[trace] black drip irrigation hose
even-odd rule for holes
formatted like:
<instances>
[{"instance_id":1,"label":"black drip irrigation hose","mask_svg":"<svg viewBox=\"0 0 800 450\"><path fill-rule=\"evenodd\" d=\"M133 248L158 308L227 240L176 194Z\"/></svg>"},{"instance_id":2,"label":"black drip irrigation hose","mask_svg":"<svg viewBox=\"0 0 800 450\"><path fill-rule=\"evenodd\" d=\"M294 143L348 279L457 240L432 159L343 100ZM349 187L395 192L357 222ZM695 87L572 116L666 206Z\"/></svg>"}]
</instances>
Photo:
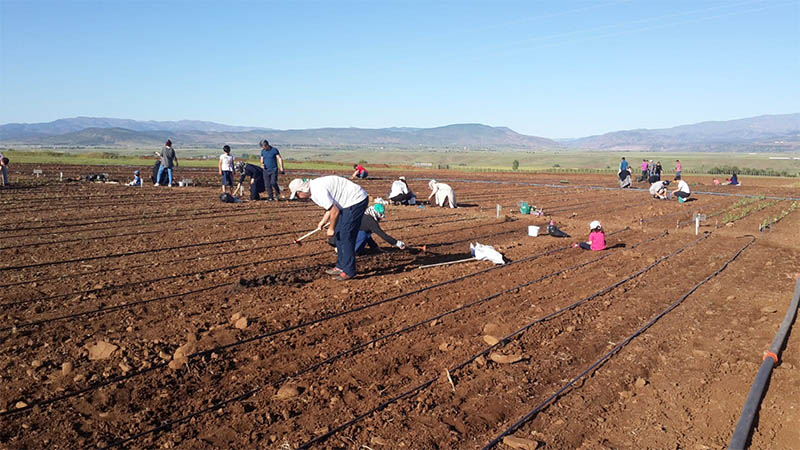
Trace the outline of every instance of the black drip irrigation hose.
<instances>
[{"instance_id":1,"label":"black drip irrigation hose","mask_svg":"<svg viewBox=\"0 0 800 450\"><path fill-rule=\"evenodd\" d=\"M71 274L66 274L48 278L39 278L0 284L0 288L9 287L38 282L47 281L60 280L98 274L112 271L123 270L129 271L133 269L152 266L150 263L136 265L130 265L123 268L118 267L102 269L86 272ZM206 258L229 254L234 254L240 252L240 248L223 252L215 252L211 254L198 255L186 258L176 259L170 261L174 263L186 262ZM274 245L247 248L252 251L273 248ZM412 220L420 220L420 218L413 218L395 219L394 222L402 222ZM436 218L458 216L458 214L445 214ZM453 221L438 222L437 224L447 224ZM411 227L420 225L420 223L409 226ZM90 291L82 291L78 293L87 293ZM0 304L0 306L4 306L8 304ZM278 260L267 260L270 262ZM312 239L309 242L316 240Z\"/></svg>"},{"instance_id":2,"label":"black drip irrigation hose","mask_svg":"<svg viewBox=\"0 0 800 450\"><path fill-rule=\"evenodd\" d=\"M623 279L593 294L531 322L521 328L502 338L496 343L473 355L466 360L447 370L448 375L452 375L478 358L487 354L496 348L509 342L516 337L535 325L549 320L565 312L573 309L588 301L605 294L636 277L647 272L664 261L680 253L708 237L708 234L657 260L646 267ZM439 377L436 376L390 399L378 406L337 427L329 432L303 444L299 448L304 449L323 441L346 428L398 401L411 396L431 386ZM658 238L652 238L632 246L633 248ZM560 271L544 277L545 278L564 272ZM510 289L510 291L517 290L520 286ZM575 266L564 270L569 270L577 266ZM605 256L597 259L603 259Z\"/></svg>"},{"instance_id":3,"label":"black drip irrigation hose","mask_svg":"<svg viewBox=\"0 0 800 450\"><path fill-rule=\"evenodd\" d=\"M762 363L757 373L747 397L741 414L728 446L728 450L742 450L749 446L749 441L755 419L758 413L770 379L773 368L777 364L787 336L795 320L800 300L800 276L798 276L793 296L783 321L775 336L769 349L764 355Z\"/></svg>"},{"instance_id":4,"label":"black drip irrigation hose","mask_svg":"<svg viewBox=\"0 0 800 450\"><path fill-rule=\"evenodd\" d=\"M320 256L326 252L315 253L254 261L192 272L172 275L158 278L127 282L122 284L105 286L86 290L81 290L35 298L4 303L0 303L0 308L53 300L75 295L82 295L100 292L111 289L119 289L144 284L148 284L167 280L207 274L219 271L234 269L252 265L256 266L266 263L311 256ZM251 251L294 246L293 242L262 246L247 249ZM233 250L227 252L217 253L213 255L203 255L172 262L184 262L195 259L205 258L227 254L235 254L242 250ZM450 230L425 234L426 237L434 236L439 234L463 231L470 228L461 228L463 229ZM436 225L441 225L478 219L470 218L463 218L455 220L437 223ZM464 241L469 239L457 241L452 241L448 243L440 243L430 244L429 247L438 247ZM481 238L490 237L513 232L517 230L508 231L479 236ZM124 267L128 270L133 268L151 266L149 264ZM386 231L393 231L397 229L405 229L418 225L413 225L409 227L387 228ZM321 241L325 238L309 239L309 242ZM41 280L41 279L30 281L20 282L11 284L22 284ZM298 271L309 269L313 267L306 267L293 270ZM113 268L108 271L122 270L120 268ZM283 232L282 234L293 234L297 232ZM315 268L322 265L314 265ZM65 277L56 277L60 279Z\"/></svg>"},{"instance_id":5,"label":"black drip irrigation hose","mask_svg":"<svg viewBox=\"0 0 800 450\"><path fill-rule=\"evenodd\" d=\"M96 309L37 320L0 328L0 332L14 331L23 328L27 328L84 316L91 316L110 313L129 308L158 301L167 300L186 296L226 286L230 286L233 283L228 282L180 293L168 294L151 299L128 302ZM29 301L21 301L13 303L0 305L1 306L12 306L25 303ZM305 270L310 268L306 267L287 271L289 273ZM51 298L37 299L40 300L47 300L62 297L65 295L58 295ZM327 264L320 264L310 267L311 269L320 268ZM510 230L505 232L495 233L495 235L515 232L515 230ZM177 276L171 276L166 278L177 278L185 275L179 275ZM207 272L212 272L221 269L212 269ZM133 282L133 284L141 284L138 282ZM452 245L449 243L440 245ZM243 265L250 265L250 262ZM473 238L469 238L465 240L470 240ZM225 268L221 270L226 270L229 268Z\"/></svg>"},{"instance_id":6,"label":"black drip irrigation hose","mask_svg":"<svg viewBox=\"0 0 800 450\"><path fill-rule=\"evenodd\" d=\"M246 399L253 395L274 384L280 384L288 380L310 372L378 342L410 331L438 319L487 302L508 293L517 291L525 287L579 268L583 267L611 256L614 252L596 258L552 273L539 278L499 292L454 309L433 316L393 332L372 339L357 345L287 376L283 376L280 380L256 387L232 398L227 399L183 417L166 422L156 427L114 442L106 448L119 446L144 436L162 431L180 423L186 422L207 412L221 408L231 403ZM525 262L565 250L570 249L570 246L558 248L517 261L515 263ZM438 287L494 269L508 266L509 264L494 267L452 280L434 285L428 288ZM634 247L657 239L667 234L654 238L650 238L635 245ZM350 424L346 424L331 431L329 435L334 434ZM627 228L613 233L615 234L627 230ZM359 420L372 412L358 417ZM223 345L222 349L228 347Z\"/></svg>"},{"instance_id":7,"label":"black drip irrigation hose","mask_svg":"<svg viewBox=\"0 0 800 450\"><path fill-rule=\"evenodd\" d=\"M588 185L568 185L556 184L538 183L515 181L487 180L463 179L454 179L440 179L441 181L484 184L521 185L564 189L571 188L582 188L592 190L625 191L632 191L649 192L649 188L624 188ZM800 200L800 197L763 196L748 194L725 193L704 191L694 191L695 194L711 195L718 196L747 198L762 197L766 199L777 200ZM431 178L411 178L411 180L418 181L425 181Z\"/></svg>"},{"instance_id":8,"label":"black drip irrigation hose","mask_svg":"<svg viewBox=\"0 0 800 450\"><path fill-rule=\"evenodd\" d=\"M693 293L702 286L720 273L755 241L755 236L745 236L750 237L750 241L741 248L718 269L698 283L678 299L613 348L575 377L568 382L501 433L485 445L482 450L488 450L493 448L505 437L514 432L561 396L566 391L576 383L589 374L595 371L634 339L643 333L664 316L676 308Z\"/></svg>"},{"instance_id":9,"label":"black drip irrigation hose","mask_svg":"<svg viewBox=\"0 0 800 450\"><path fill-rule=\"evenodd\" d=\"M503 268L527 262L571 248L571 245L550 250L502 265L497 265L455 278L394 296L337 313L332 314L281 329L257 335L228 344L197 352L186 356L190 360L216 352L222 352L248 343L257 341L283 334L330 320L345 316L437 288ZM37 406L41 407L65 400L106 386L111 385L154 370L165 367L169 364L165 362L153 366L89 386L83 389L71 392L49 399L31 403L25 407L13 409L5 412L0 412L0 417L12 415L30 410ZM611 235L620 233L630 230L626 228L608 234Z\"/></svg>"}]
</instances>

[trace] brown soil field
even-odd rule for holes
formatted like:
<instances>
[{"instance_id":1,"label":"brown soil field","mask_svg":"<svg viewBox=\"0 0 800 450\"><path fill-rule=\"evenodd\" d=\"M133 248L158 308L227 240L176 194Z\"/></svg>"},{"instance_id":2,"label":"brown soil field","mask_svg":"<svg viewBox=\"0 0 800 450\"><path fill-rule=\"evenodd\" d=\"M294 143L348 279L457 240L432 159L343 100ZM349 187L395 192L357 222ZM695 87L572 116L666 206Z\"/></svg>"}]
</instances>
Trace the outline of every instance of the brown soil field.
<instances>
[{"instance_id":1,"label":"brown soil field","mask_svg":"<svg viewBox=\"0 0 800 450\"><path fill-rule=\"evenodd\" d=\"M800 265L800 211L792 211L765 233L758 230L763 219L785 211L800 194L785 178L744 178L742 187L712 186L711 177L686 177L695 193L691 202L657 201L640 189L616 189L616 179L607 176L409 171L411 189L425 198L429 178L446 181L455 189L460 208L389 206L382 227L393 236L426 251L389 248L357 257L359 276L341 283L323 273L335 263L335 253L318 234L297 245L292 240L315 226L324 211L310 202L220 202L215 169L178 169L176 178L192 177L195 187L134 187L78 181L81 175L99 171L125 182L131 167L44 166L46 177L31 178L32 166L18 165L15 185L0 189L0 255L0 448L221 448L482 449L507 432L528 446L514 447L500 439L497 448L644 448L725 449L761 361L787 309ZM800 414L795 397L800 387L800 333L791 333L772 378L752 435L752 448L790 449L800 444ZM475 261L424 268L418 266L467 259L471 241L491 245L511 261L504 265ZM602 221L610 248L600 253L573 248L572 243L586 239L590 220ZM385 196L397 170L371 169L372 179L360 181L373 198ZM545 227L550 217L572 238L528 237L528 225ZM519 214L520 200L544 209L545 217ZM679 299L684 300L640 333L639 329ZM692 218L697 212L707 216L696 236ZM284 188L294 176L314 176L292 172L279 178ZM722 218L752 208L726 225Z\"/></svg>"}]
</instances>

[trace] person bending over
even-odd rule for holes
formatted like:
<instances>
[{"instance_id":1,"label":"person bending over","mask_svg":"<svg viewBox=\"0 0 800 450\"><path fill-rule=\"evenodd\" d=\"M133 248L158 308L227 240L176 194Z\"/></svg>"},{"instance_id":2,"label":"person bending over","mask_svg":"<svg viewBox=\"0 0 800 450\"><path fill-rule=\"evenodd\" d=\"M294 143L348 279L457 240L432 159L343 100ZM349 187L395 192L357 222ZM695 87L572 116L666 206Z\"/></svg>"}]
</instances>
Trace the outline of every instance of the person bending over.
<instances>
[{"instance_id":1,"label":"person bending over","mask_svg":"<svg viewBox=\"0 0 800 450\"><path fill-rule=\"evenodd\" d=\"M431 189L431 193L428 198L428 201L435 197L435 202L437 206L443 207L449 204L450 208L455 208L457 207L455 194L452 188L448 184L436 182L436 180L430 180L427 186Z\"/></svg>"},{"instance_id":2,"label":"person bending over","mask_svg":"<svg viewBox=\"0 0 800 450\"><path fill-rule=\"evenodd\" d=\"M291 193L290 200L297 198L311 200L326 211L318 224L317 229L321 229L328 223L327 233L328 237L335 237L337 253L337 266L325 272L331 275L338 281L352 279L356 274L355 251L356 240L364 214L369 204L369 197L366 191L360 186L342 177L336 176L324 176L312 180L294 179L289 186Z\"/></svg>"}]
</instances>

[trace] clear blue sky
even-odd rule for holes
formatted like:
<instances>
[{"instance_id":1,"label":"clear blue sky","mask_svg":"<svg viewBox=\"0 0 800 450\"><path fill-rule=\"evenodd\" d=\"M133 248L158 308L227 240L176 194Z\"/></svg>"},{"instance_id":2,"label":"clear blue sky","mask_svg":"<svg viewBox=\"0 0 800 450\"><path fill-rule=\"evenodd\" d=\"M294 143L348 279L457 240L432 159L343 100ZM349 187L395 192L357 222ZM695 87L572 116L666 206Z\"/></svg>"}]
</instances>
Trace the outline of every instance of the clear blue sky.
<instances>
[{"instance_id":1,"label":"clear blue sky","mask_svg":"<svg viewBox=\"0 0 800 450\"><path fill-rule=\"evenodd\" d=\"M275 128L429 126L471 122L510 127L522 133L550 137L574 137L621 129L665 127L707 120L723 120L773 113L800 112L800 0L770 1L488 1L300 1L270 2L20 1L0 0L0 122L37 122L81 115L154 120L194 119Z\"/></svg>"}]
</instances>

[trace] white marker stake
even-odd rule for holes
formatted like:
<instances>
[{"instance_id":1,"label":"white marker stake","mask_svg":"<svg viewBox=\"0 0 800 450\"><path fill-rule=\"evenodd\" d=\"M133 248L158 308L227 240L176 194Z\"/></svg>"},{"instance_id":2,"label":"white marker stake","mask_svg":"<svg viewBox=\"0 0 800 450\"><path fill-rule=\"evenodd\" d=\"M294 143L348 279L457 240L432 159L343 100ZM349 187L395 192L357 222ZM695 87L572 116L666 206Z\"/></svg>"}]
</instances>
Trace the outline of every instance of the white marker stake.
<instances>
[{"instance_id":1,"label":"white marker stake","mask_svg":"<svg viewBox=\"0 0 800 450\"><path fill-rule=\"evenodd\" d=\"M501 211L501 206L502 205L498 204L496 206L496 218L498 218L499 219Z\"/></svg>"},{"instance_id":2,"label":"white marker stake","mask_svg":"<svg viewBox=\"0 0 800 450\"><path fill-rule=\"evenodd\" d=\"M696 227L695 228L695 234L698 235L699 233L699 226L700 218L698 214L697 216L695 216Z\"/></svg>"},{"instance_id":3,"label":"white marker stake","mask_svg":"<svg viewBox=\"0 0 800 450\"><path fill-rule=\"evenodd\" d=\"M60 181L64 182L63 181L63 172L60 172Z\"/></svg>"}]
</instances>

